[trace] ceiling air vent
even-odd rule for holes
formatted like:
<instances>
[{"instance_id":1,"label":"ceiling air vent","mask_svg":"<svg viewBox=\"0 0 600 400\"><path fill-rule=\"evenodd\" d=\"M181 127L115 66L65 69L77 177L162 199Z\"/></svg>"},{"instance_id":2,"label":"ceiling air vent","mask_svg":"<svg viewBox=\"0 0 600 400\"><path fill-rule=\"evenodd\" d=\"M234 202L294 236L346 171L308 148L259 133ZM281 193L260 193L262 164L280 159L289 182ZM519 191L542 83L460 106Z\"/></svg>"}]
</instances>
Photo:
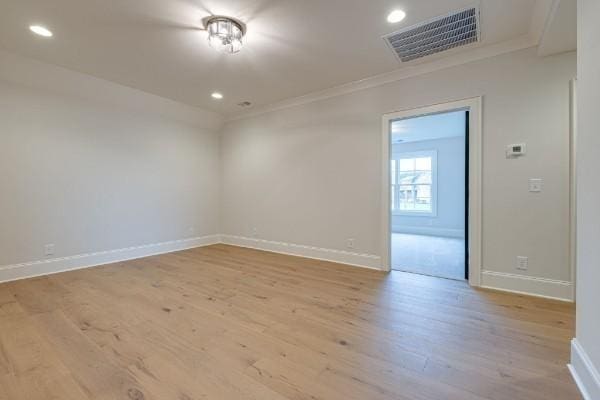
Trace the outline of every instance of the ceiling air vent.
<instances>
[{"instance_id":1,"label":"ceiling air vent","mask_svg":"<svg viewBox=\"0 0 600 400\"><path fill-rule=\"evenodd\" d=\"M468 44L479 41L478 8L468 8L412 26L385 36L384 39L400 60L406 62Z\"/></svg>"}]
</instances>

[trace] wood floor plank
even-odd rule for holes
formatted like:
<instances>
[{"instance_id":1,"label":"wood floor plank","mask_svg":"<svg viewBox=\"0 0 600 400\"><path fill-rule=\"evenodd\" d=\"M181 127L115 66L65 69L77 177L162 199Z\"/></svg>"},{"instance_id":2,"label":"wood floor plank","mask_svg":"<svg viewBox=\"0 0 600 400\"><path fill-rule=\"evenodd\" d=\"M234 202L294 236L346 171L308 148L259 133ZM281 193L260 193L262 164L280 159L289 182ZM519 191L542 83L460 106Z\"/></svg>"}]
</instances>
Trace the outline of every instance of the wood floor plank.
<instances>
[{"instance_id":1,"label":"wood floor plank","mask_svg":"<svg viewBox=\"0 0 600 400\"><path fill-rule=\"evenodd\" d=\"M389 274L320 261L223 245L211 246L0 285L0 400L74 399L149 400L243 399L280 400L290 399L509 400L581 399L566 367L569 356L569 342L574 333L574 305L520 295L474 289L460 282L395 272Z\"/></svg>"}]
</instances>

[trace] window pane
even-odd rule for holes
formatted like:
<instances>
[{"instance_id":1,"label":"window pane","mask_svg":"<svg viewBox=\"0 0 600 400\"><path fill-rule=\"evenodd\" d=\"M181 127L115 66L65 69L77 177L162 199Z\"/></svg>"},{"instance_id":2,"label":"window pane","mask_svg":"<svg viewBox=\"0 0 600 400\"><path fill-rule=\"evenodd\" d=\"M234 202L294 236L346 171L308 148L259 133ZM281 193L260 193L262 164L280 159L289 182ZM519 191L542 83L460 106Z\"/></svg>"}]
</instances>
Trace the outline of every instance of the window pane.
<instances>
[{"instance_id":1,"label":"window pane","mask_svg":"<svg viewBox=\"0 0 600 400\"><path fill-rule=\"evenodd\" d=\"M417 192L417 197L420 198L431 198L431 186L429 185L419 185L415 187Z\"/></svg>"},{"instance_id":2,"label":"window pane","mask_svg":"<svg viewBox=\"0 0 600 400\"><path fill-rule=\"evenodd\" d=\"M431 210L431 205L426 203L417 203L415 206L414 210L416 211L423 212L430 212Z\"/></svg>"},{"instance_id":3,"label":"window pane","mask_svg":"<svg viewBox=\"0 0 600 400\"><path fill-rule=\"evenodd\" d=\"M432 170L433 166L434 156L424 156L411 157L396 159L393 165L392 182L394 193L391 198L393 202L392 209L396 211L431 213L433 210L432 188L434 171Z\"/></svg>"},{"instance_id":4,"label":"window pane","mask_svg":"<svg viewBox=\"0 0 600 400\"><path fill-rule=\"evenodd\" d=\"M408 200L402 199L400 201L399 210L402 211L414 211L415 209L414 201L413 203L412 200Z\"/></svg>"},{"instance_id":5,"label":"window pane","mask_svg":"<svg viewBox=\"0 0 600 400\"><path fill-rule=\"evenodd\" d=\"M399 188L399 206L400 210L414 210L414 206L415 194L416 194L414 185L401 185Z\"/></svg>"},{"instance_id":6,"label":"window pane","mask_svg":"<svg viewBox=\"0 0 600 400\"><path fill-rule=\"evenodd\" d=\"M390 196L391 194L390 203L392 211L396 209L396 196L395 198L396 185L391 185Z\"/></svg>"},{"instance_id":7,"label":"window pane","mask_svg":"<svg viewBox=\"0 0 600 400\"><path fill-rule=\"evenodd\" d=\"M430 185L417 185L416 188L416 194L415 209L419 211L423 211L430 212L432 209L432 203L431 199L432 191Z\"/></svg>"},{"instance_id":8,"label":"window pane","mask_svg":"<svg viewBox=\"0 0 600 400\"><path fill-rule=\"evenodd\" d=\"M432 167L432 158L430 157L421 157L416 159L416 170L423 171L431 171Z\"/></svg>"},{"instance_id":9,"label":"window pane","mask_svg":"<svg viewBox=\"0 0 600 400\"><path fill-rule=\"evenodd\" d=\"M396 183L396 167L397 161L395 160L391 160L390 174L391 182L392 185Z\"/></svg>"},{"instance_id":10,"label":"window pane","mask_svg":"<svg viewBox=\"0 0 600 400\"><path fill-rule=\"evenodd\" d=\"M399 178L398 183L403 184L413 184L418 176L412 171L409 172L400 172L399 175L398 180Z\"/></svg>"},{"instance_id":11,"label":"window pane","mask_svg":"<svg viewBox=\"0 0 600 400\"><path fill-rule=\"evenodd\" d=\"M409 158L411 159L400 159L400 171L414 171L415 167L415 159L413 158Z\"/></svg>"},{"instance_id":12,"label":"window pane","mask_svg":"<svg viewBox=\"0 0 600 400\"><path fill-rule=\"evenodd\" d=\"M419 184L431 184L432 182L432 175L431 171L421 171L415 174L415 178L412 183Z\"/></svg>"}]
</instances>

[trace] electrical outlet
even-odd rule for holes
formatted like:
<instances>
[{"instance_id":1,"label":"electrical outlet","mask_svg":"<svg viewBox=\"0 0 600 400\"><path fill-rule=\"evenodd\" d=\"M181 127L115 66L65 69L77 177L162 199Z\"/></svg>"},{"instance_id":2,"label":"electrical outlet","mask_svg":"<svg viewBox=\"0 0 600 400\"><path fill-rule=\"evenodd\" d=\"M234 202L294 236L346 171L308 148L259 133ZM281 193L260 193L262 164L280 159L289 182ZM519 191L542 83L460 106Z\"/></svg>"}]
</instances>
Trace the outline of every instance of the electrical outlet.
<instances>
[{"instance_id":1,"label":"electrical outlet","mask_svg":"<svg viewBox=\"0 0 600 400\"><path fill-rule=\"evenodd\" d=\"M516 268L517 270L526 271L528 268L528 257L522 256L517 256L517 264Z\"/></svg>"},{"instance_id":2,"label":"electrical outlet","mask_svg":"<svg viewBox=\"0 0 600 400\"><path fill-rule=\"evenodd\" d=\"M49 256L54 255L55 247L55 245L53 244L46 244L44 247L44 254L45 256Z\"/></svg>"},{"instance_id":3,"label":"electrical outlet","mask_svg":"<svg viewBox=\"0 0 600 400\"><path fill-rule=\"evenodd\" d=\"M190 236L194 234L195 230L195 228L193 227L189 227L188 230L188 232Z\"/></svg>"},{"instance_id":4,"label":"electrical outlet","mask_svg":"<svg viewBox=\"0 0 600 400\"><path fill-rule=\"evenodd\" d=\"M346 247L350 249L354 249L355 243L355 239L351 238L348 238L346 243Z\"/></svg>"},{"instance_id":5,"label":"electrical outlet","mask_svg":"<svg viewBox=\"0 0 600 400\"><path fill-rule=\"evenodd\" d=\"M529 179L529 191L532 192L541 192L542 190L543 180L538 178L533 178Z\"/></svg>"},{"instance_id":6,"label":"electrical outlet","mask_svg":"<svg viewBox=\"0 0 600 400\"><path fill-rule=\"evenodd\" d=\"M258 229L255 227L253 227L252 230L252 235L253 237L257 237L258 235Z\"/></svg>"}]
</instances>

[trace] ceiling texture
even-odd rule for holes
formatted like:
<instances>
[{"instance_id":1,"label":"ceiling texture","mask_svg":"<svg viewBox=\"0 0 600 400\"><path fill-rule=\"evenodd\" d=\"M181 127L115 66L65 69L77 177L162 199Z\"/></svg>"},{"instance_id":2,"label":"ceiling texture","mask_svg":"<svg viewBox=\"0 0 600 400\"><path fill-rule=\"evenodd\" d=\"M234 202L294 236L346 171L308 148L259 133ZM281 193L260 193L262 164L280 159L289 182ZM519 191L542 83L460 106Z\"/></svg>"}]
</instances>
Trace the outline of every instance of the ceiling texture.
<instances>
[{"instance_id":1,"label":"ceiling texture","mask_svg":"<svg viewBox=\"0 0 600 400\"><path fill-rule=\"evenodd\" d=\"M0 0L0 48L187 104L232 116L242 111L238 103L249 101L255 108L401 69L410 68L439 59L475 51L479 48L522 39L540 43L544 32L557 36L563 41L550 40L543 52L548 54L575 49L571 34L574 27L566 25L573 14L568 3L574 0L229 0ZM481 42L406 63L400 63L383 40L382 36L418 23L473 5L480 7ZM248 32L241 52L233 55L221 54L209 47L202 20L211 15L224 15L234 17L247 24ZM27 27L33 24L45 25L55 33L52 38L42 38L32 34ZM398 7L408 15L401 23L391 24L385 20L388 13ZM210 96L213 91L223 92L224 99L217 101Z\"/></svg>"},{"instance_id":2,"label":"ceiling texture","mask_svg":"<svg viewBox=\"0 0 600 400\"><path fill-rule=\"evenodd\" d=\"M466 111L462 110L437 114L427 115L393 121L391 124L392 144L427 141L428 140L442 139L466 136Z\"/></svg>"}]
</instances>

